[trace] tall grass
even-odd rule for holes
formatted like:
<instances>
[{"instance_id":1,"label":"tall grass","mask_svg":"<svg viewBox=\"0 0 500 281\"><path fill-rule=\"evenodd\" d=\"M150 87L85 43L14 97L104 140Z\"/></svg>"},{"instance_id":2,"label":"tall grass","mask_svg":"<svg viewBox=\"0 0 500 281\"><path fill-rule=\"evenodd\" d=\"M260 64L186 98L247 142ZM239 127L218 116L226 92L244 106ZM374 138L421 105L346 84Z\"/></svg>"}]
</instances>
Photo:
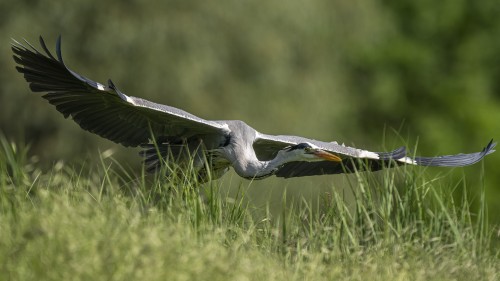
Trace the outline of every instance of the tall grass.
<instances>
[{"instance_id":1,"label":"tall grass","mask_svg":"<svg viewBox=\"0 0 500 281\"><path fill-rule=\"evenodd\" d=\"M439 178L428 179L423 169L402 167L375 173L359 173L347 178L354 201L345 201L344 194L333 189L313 203L306 200L291 201L284 193L282 212L273 216L267 208L256 210L243 200L246 181L242 181L240 191L234 197L223 191L221 180L200 184L191 168L165 167L171 176L166 178L164 171L155 175L135 174L106 156L79 169L58 162L50 171L40 171L28 156L26 147L15 145L2 138L0 160L0 276L6 280L225 280L320 280L324 279L375 280L492 280L500 278L496 226L488 225L484 188L480 186L479 209L471 209L471 198L464 180L451 187ZM463 192L462 201L455 202L454 192Z\"/></svg>"}]
</instances>

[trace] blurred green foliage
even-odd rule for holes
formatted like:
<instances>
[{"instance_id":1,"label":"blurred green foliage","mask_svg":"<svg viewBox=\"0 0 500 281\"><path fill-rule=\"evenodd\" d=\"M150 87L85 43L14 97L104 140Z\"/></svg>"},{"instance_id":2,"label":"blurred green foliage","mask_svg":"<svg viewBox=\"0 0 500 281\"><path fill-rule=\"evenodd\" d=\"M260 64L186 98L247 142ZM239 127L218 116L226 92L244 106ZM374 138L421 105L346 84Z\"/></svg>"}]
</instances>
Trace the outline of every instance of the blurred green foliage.
<instances>
[{"instance_id":1,"label":"blurred green foliage","mask_svg":"<svg viewBox=\"0 0 500 281\"><path fill-rule=\"evenodd\" d=\"M82 130L73 122L67 121L36 94L32 94L21 76L15 71L10 49L10 38L25 38L36 46L38 36L43 35L50 47L60 33L63 38L63 53L67 64L76 71L92 79L103 82L110 78L127 94L178 107L208 119L240 119L266 133L300 135L325 140L335 140L374 150L391 149L406 143L413 148L418 141L418 153L427 156L477 151L491 138L500 139L500 4L494 0L397 1L379 0L330 1L326 0L296 1L200 1L171 0L167 1L46 1L28 0L12 1L0 0L0 39L0 129L10 140L31 142L33 155L38 155L45 166L59 159L71 161L117 146ZM495 154L485 160L485 180L491 217L498 222L500 186L499 156ZM457 178L465 175L480 188L479 177L482 164L464 169L456 169L452 175ZM136 153L124 152L116 155L132 163L139 163Z\"/></svg>"}]
</instances>

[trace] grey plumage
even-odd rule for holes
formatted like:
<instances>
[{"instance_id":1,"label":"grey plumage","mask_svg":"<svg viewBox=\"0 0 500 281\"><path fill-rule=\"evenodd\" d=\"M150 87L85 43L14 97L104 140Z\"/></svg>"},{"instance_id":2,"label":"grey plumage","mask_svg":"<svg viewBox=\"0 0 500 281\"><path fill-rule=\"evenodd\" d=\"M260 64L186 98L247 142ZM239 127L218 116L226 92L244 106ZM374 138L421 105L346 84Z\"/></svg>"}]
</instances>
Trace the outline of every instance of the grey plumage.
<instances>
[{"instance_id":1,"label":"grey plumage","mask_svg":"<svg viewBox=\"0 0 500 281\"><path fill-rule=\"evenodd\" d=\"M40 52L26 41L27 47L15 40L12 45L17 70L23 74L32 91L46 93L43 97L67 118L70 117L83 129L125 146L142 146L147 168L152 171L156 170L167 155L172 155L167 160L178 162L190 161L189 158L193 158L202 180L207 180L207 158L216 175L222 175L231 165L241 177L258 179L273 175L284 178L328 174L346 173L365 169L378 170L386 166L405 164L429 166L464 166L476 163L494 151L495 143L491 142L484 148L482 152L435 157L409 157L404 147L388 152L372 152L343 145L333 142L324 142L296 136L278 136L262 134L241 121L234 120L224 121L212 121L203 119L177 108L126 95L119 90L110 79L107 86L91 80L69 69L64 62L61 53L61 41L59 36L56 45L56 58L51 54L41 36L40 43L44 53Z\"/></svg>"}]
</instances>

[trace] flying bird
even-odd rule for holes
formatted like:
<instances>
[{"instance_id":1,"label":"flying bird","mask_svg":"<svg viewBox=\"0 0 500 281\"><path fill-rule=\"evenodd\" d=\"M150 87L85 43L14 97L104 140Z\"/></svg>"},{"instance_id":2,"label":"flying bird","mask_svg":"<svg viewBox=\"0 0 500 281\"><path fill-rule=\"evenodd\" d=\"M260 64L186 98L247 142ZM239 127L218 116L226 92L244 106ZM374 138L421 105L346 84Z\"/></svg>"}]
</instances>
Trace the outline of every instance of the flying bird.
<instances>
[{"instance_id":1,"label":"flying bird","mask_svg":"<svg viewBox=\"0 0 500 281\"><path fill-rule=\"evenodd\" d=\"M141 98L124 95L110 79L106 85L89 79L69 69L63 60L61 53L61 36L56 41L56 58L51 54L41 36L40 43L44 53L40 52L27 41L26 46L14 40L12 46L17 70L23 74L32 91L46 93L43 97L67 118L71 117L82 129L128 147L144 147L141 153L148 171L156 171L166 162L172 161L178 164L192 163L196 169L200 180L207 181L220 177L232 167L239 176L249 179L262 179L273 175L285 178L331 174L349 173L359 170L368 170L375 171L386 167L405 164L425 166L459 167L474 164L493 151L496 144L491 141L481 152L433 157L413 157L408 155L405 146L389 152L373 152L343 145L336 142L325 142L297 136L271 135L259 132L242 121L236 120L206 120L177 108L152 102Z\"/></svg>"}]
</instances>

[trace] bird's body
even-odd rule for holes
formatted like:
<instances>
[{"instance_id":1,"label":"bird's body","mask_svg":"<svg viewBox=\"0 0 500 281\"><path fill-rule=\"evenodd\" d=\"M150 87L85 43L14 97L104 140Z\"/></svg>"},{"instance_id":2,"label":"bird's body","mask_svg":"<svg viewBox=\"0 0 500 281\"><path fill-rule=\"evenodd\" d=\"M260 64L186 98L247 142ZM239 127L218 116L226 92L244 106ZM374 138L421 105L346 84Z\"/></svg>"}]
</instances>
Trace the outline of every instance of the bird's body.
<instances>
[{"instance_id":1,"label":"bird's body","mask_svg":"<svg viewBox=\"0 0 500 281\"><path fill-rule=\"evenodd\" d=\"M56 47L57 60L48 50L42 38L39 41L46 54L41 53L26 42L30 49L15 41L12 47L18 71L23 73L33 92L47 92L43 97L56 107L66 118L70 117L84 129L125 146L142 146L147 168L152 171L161 166L163 162L173 161L179 163L192 161L202 181L220 177L231 167L242 177L250 179L260 179L273 175L284 178L316 175L346 173L361 169L378 170L391 163L430 166L465 166L478 162L486 155L492 153L495 143L491 142L480 152L436 157L409 157L404 147L388 152L372 152L342 145L335 142L324 142L296 136L277 136L260 133L242 121L236 120L224 120L216 121L206 120L174 107L158 104L143 99L124 95L109 79L108 86L93 81L67 68L62 59L59 37Z\"/></svg>"}]
</instances>

